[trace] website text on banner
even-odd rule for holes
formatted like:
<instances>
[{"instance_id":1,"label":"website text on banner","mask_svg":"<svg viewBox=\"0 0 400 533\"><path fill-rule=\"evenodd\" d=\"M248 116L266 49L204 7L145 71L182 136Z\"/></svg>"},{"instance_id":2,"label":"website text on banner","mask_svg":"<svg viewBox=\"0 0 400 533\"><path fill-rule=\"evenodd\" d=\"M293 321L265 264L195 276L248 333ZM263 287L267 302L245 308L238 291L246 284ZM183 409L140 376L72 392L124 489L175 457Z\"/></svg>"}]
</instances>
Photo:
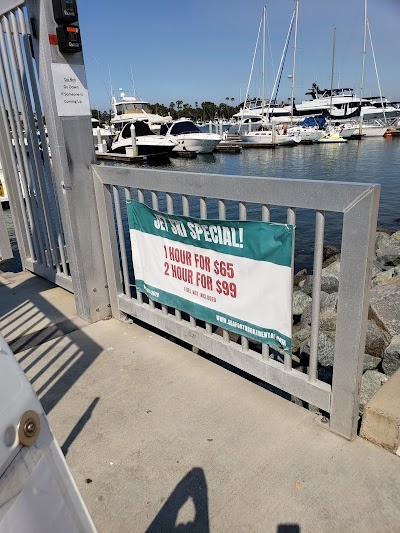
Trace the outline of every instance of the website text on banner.
<instances>
[{"instance_id":1,"label":"website text on banner","mask_svg":"<svg viewBox=\"0 0 400 533\"><path fill-rule=\"evenodd\" d=\"M251 221L203 220L185 216L169 215L153 210L145 205L132 200L127 200L127 205L136 288L154 301L178 309L204 321L263 343L283 348L286 352L291 353L292 302L292 284L291 271L292 247L294 227L290 225Z\"/></svg>"}]
</instances>

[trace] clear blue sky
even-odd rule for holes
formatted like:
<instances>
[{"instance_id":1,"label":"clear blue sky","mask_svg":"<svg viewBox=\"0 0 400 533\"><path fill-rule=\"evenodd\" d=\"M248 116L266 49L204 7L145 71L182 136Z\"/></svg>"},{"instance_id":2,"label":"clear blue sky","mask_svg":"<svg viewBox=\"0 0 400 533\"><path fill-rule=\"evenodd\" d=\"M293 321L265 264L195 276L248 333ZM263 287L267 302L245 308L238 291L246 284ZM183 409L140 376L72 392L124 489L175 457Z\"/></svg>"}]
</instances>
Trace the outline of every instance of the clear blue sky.
<instances>
[{"instance_id":1,"label":"clear blue sky","mask_svg":"<svg viewBox=\"0 0 400 533\"><path fill-rule=\"evenodd\" d=\"M92 108L109 109L109 65L114 93L121 86L127 94L132 94L131 70L138 95L152 103L162 103L166 105L179 99L190 104L212 101L217 104L224 101L226 97L234 97L237 105L244 98L263 5L267 6L268 28L266 59L266 94L270 91L273 82L272 65L277 69L294 7L294 0L147 0L99 0L95 1L78 0L80 23ZM333 26L336 26L335 85L351 87L359 94L361 73L364 0L300 0L295 96L297 101L307 98L303 95L315 80L323 87L330 87ZM368 15L383 94L394 100L400 100L400 58L399 54L400 0L368 0ZM365 95L378 95L378 90L370 46L367 40ZM292 68L292 44L286 62L278 99L285 100L290 96L290 81L287 77ZM261 83L261 53L256 62L251 92L251 96L259 95Z\"/></svg>"}]
</instances>

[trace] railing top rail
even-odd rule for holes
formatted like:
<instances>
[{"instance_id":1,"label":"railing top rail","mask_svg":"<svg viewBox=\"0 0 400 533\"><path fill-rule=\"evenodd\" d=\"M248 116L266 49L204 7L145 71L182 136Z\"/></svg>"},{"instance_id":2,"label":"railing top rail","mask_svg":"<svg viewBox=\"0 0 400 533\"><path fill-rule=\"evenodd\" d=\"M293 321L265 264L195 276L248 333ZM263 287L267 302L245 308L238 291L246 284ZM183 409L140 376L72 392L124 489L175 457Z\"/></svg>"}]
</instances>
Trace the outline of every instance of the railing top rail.
<instances>
[{"instance_id":1,"label":"railing top rail","mask_svg":"<svg viewBox=\"0 0 400 533\"><path fill-rule=\"evenodd\" d=\"M21 6L25 4L25 0L2 0L0 8L0 17Z\"/></svg>"},{"instance_id":2,"label":"railing top rail","mask_svg":"<svg viewBox=\"0 0 400 533\"><path fill-rule=\"evenodd\" d=\"M94 171L103 184L128 187L193 196L204 196L227 200L321 210L344 213L367 195L380 193L380 184L338 182L315 180L308 180L214 174L128 168L120 166L108 166L92 165Z\"/></svg>"}]
</instances>

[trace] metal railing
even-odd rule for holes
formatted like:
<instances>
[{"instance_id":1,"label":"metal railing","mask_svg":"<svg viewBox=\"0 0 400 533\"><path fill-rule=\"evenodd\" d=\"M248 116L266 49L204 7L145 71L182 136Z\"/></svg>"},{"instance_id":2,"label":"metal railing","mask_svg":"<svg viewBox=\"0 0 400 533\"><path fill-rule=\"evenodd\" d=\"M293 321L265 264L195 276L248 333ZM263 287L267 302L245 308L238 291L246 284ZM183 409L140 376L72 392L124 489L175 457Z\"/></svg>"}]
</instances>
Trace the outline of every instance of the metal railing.
<instances>
[{"instance_id":1,"label":"metal railing","mask_svg":"<svg viewBox=\"0 0 400 533\"><path fill-rule=\"evenodd\" d=\"M16 6L24 2L8 2L8 6L11 10L7 12L0 11L0 155L8 190L14 225L23 267L51 280L71 291L72 285L58 198L55 188L52 166L50 160L36 67L31 50L29 24L25 19L23 9Z\"/></svg>"},{"instance_id":2,"label":"metal railing","mask_svg":"<svg viewBox=\"0 0 400 533\"><path fill-rule=\"evenodd\" d=\"M329 426L331 430L349 439L355 437L358 418L359 394L363 363L371 267L380 191L379 185L217 175L138 169L92 165L111 303L114 316L130 315L162 330L256 377L329 413ZM242 335L240 344L231 339L228 332L201 322L174 309L154 302L135 290L125 200L132 198L168 213L207 217L211 203L220 220L227 219L227 206L236 219L246 220L249 211L260 220L269 221L277 206L286 210L286 222L296 225L296 209L300 208L314 211L315 227L310 356L307 370L293 363L293 358L287 354L281 358L279 353L269 351L267 345L260 346ZM327 212L343 213L340 277L332 385L318 379L318 344L320 301L325 218Z\"/></svg>"}]
</instances>

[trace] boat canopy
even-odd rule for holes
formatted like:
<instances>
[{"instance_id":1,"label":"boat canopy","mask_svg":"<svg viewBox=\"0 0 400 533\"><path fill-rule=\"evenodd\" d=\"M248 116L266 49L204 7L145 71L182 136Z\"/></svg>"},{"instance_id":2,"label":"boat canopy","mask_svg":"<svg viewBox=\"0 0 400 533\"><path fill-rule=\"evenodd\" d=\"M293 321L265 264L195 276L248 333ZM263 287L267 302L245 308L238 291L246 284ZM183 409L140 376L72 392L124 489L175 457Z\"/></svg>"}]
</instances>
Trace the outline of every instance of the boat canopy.
<instances>
[{"instance_id":1,"label":"boat canopy","mask_svg":"<svg viewBox=\"0 0 400 533\"><path fill-rule=\"evenodd\" d=\"M134 123L136 136L140 136L155 135L153 131L152 131L147 123L143 121L138 120L134 122L128 122L124 127L121 133L122 137L126 139L131 137L130 128L133 123Z\"/></svg>"},{"instance_id":2,"label":"boat canopy","mask_svg":"<svg viewBox=\"0 0 400 533\"><path fill-rule=\"evenodd\" d=\"M170 130L170 134L175 135L185 134L190 133L200 133L199 129L193 122L189 120L184 120L186 121L179 121L173 124Z\"/></svg>"},{"instance_id":3,"label":"boat canopy","mask_svg":"<svg viewBox=\"0 0 400 533\"><path fill-rule=\"evenodd\" d=\"M305 127L311 127L318 126L319 130L323 128L326 122L325 118L323 117L307 117L301 122L300 126Z\"/></svg>"}]
</instances>

